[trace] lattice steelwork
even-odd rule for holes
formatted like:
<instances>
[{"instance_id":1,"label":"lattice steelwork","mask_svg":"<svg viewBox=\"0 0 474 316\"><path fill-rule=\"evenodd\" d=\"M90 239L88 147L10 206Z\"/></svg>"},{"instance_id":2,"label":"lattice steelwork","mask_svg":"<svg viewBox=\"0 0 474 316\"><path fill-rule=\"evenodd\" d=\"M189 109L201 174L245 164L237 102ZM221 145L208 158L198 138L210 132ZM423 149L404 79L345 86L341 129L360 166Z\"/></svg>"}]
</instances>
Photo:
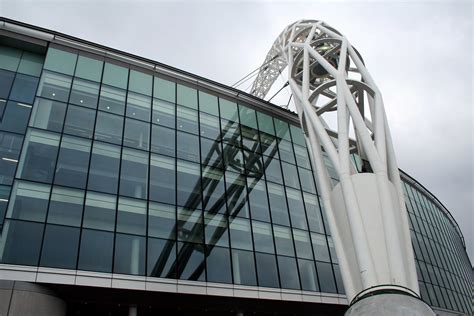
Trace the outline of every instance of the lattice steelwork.
<instances>
[{"instance_id":1,"label":"lattice steelwork","mask_svg":"<svg viewBox=\"0 0 474 316\"><path fill-rule=\"evenodd\" d=\"M345 37L322 21L302 20L288 26L277 39L266 58L264 64L253 85L251 93L261 98L265 96L281 71L288 65L288 79L294 98L295 107L302 125L317 173L321 194L334 240L348 299L352 301L370 292L378 290L397 289L419 297L419 291L402 188L381 94L358 53ZM332 183L323 159L324 150L341 181L337 184ZM324 120L328 113L337 112L337 140ZM353 153L362 158L363 164L359 171L350 161ZM352 147L350 137L356 138L356 146Z\"/></svg>"}]
</instances>

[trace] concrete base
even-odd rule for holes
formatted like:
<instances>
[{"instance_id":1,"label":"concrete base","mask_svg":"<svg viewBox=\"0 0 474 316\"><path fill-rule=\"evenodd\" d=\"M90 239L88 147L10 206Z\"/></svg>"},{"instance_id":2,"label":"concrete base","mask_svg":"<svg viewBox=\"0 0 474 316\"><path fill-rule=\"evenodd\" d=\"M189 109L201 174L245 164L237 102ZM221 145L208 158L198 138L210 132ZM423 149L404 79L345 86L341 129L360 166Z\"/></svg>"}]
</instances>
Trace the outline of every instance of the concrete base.
<instances>
[{"instance_id":1,"label":"concrete base","mask_svg":"<svg viewBox=\"0 0 474 316\"><path fill-rule=\"evenodd\" d=\"M64 301L57 297L48 289L38 284L25 282L0 280L0 316L66 316L66 305Z\"/></svg>"},{"instance_id":2,"label":"concrete base","mask_svg":"<svg viewBox=\"0 0 474 316\"><path fill-rule=\"evenodd\" d=\"M345 314L345 316L365 316L374 315L397 316L434 316L436 315L429 306L420 300L410 296L399 294L379 294L365 298L357 302L350 307Z\"/></svg>"}]
</instances>

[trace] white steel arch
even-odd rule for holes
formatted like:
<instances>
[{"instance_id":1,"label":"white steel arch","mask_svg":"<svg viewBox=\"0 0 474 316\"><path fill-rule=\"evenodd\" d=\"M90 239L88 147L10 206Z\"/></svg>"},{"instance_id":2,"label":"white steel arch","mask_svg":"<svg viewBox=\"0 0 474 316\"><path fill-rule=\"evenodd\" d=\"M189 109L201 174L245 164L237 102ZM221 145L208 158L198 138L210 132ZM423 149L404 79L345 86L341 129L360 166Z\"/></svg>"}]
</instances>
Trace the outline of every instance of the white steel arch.
<instances>
[{"instance_id":1,"label":"white steel arch","mask_svg":"<svg viewBox=\"0 0 474 316\"><path fill-rule=\"evenodd\" d=\"M333 237L347 296L350 302L375 291L402 291L419 298L419 290L405 204L398 167L396 161L381 94L358 53L343 35L323 22L314 20L302 20L287 26L274 43L268 54L260 71L252 86L251 93L260 98L265 97L281 71L288 67L288 78L295 105L306 139L316 171L320 193ZM337 140L329 131L324 117L330 112L337 113ZM339 183L334 185L328 174L323 155L326 155L339 176ZM350 137L356 138L356 146L351 147L352 141ZM357 165L353 163L354 155L360 159Z\"/></svg>"}]
</instances>

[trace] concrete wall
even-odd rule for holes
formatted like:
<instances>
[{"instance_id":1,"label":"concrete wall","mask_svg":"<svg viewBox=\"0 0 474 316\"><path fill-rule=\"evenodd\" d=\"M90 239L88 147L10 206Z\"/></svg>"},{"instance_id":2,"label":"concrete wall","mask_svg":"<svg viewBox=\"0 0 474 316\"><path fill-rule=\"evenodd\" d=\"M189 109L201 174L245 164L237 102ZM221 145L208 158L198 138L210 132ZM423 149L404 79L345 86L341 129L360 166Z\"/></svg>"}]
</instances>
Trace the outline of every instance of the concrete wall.
<instances>
[{"instance_id":1,"label":"concrete wall","mask_svg":"<svg viewBox=\"0 0 474 316\"><path fill-rule=\"evenodd\" d=\"M66 304L52 292L43 286L32 283L16 281L0 280L0 316L66 316Z\"/></svg>"}]
</instances>

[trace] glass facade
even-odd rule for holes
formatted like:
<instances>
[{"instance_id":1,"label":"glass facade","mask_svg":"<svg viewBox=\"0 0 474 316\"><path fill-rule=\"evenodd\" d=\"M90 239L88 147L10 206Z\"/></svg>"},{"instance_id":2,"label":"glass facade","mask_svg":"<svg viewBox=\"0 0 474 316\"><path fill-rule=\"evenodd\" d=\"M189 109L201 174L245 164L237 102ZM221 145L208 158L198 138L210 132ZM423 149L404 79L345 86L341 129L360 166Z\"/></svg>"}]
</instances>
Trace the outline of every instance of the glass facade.
<instances>
[{"instance_id":1,"label":"glass facade","mask_svg":"<svg viewBox=\"0 0 474 316\"><path fill-rule=\"evenodd\" d=\"M185 83L124 64L51 46L45 56L0 46L0 225L3 229L0 240L0 263L72 269L123 274L345 294L332 241L319 200L316 182L301 129L292 122L257 110L253 106ZM415 185L404 183L423 298L429 305L471 313L469 301L470 266L458 233L452 223L432 199Z\"/></svg>"}]
</instances>

